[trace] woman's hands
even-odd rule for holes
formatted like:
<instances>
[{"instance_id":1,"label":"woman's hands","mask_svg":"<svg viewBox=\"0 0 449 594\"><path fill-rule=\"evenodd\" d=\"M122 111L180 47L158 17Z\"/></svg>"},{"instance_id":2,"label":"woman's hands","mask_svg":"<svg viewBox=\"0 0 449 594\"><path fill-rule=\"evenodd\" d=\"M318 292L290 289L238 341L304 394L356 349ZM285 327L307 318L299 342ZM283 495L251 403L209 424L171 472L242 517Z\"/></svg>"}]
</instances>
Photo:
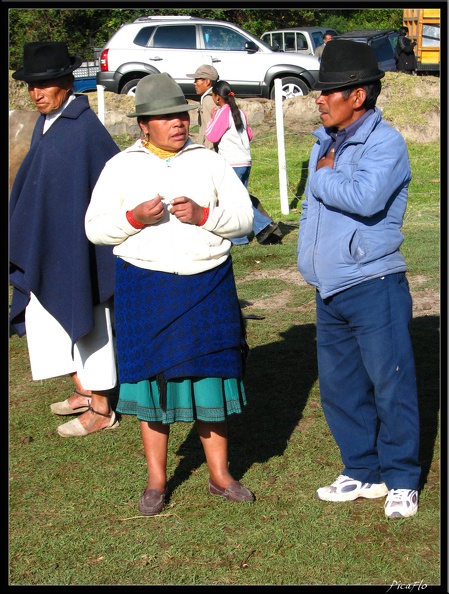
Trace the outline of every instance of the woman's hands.
<instances>
[{"instance_id":1,"label":"woman's hands","mask_svg":"<svg viewBox=\"0 0 449 594\"><path fill-rule=\"evenodd\" d=\"M170 213L175 216L180 222L196 225L203 219L203 208L191 199L184 196L180 196L171 200L169 208Z\"/></svg>"},{"instance_id":2,"label":"woman's hands","mask_svg":"<svg viewBox=\"0 0 449 594\"><path fill-rule=\"evenodd\" d=\"M203 208L191 199L184 196L180 196L170 201L168 208L169 212L180 221L188 224L197 225L203 218ZM133 219L138 223L145 225L150 225L158 223L164 217L164 206L163 199L158 193L155 198L141 203L134 208L131 212Z\"/></svg>"},{"instance_id":3,"label":"woman's hands","mask_svg":"<svg viewBox=\"0 0 449 594\"><path fill-rule=\"evenodd\" d=\"M139 223L145 225L151 225L159 222L164 217L164 204L161 197L158 193L155 198L141 203L138 205L131 211L133 219Z\"/></svg>"}]
</instances>

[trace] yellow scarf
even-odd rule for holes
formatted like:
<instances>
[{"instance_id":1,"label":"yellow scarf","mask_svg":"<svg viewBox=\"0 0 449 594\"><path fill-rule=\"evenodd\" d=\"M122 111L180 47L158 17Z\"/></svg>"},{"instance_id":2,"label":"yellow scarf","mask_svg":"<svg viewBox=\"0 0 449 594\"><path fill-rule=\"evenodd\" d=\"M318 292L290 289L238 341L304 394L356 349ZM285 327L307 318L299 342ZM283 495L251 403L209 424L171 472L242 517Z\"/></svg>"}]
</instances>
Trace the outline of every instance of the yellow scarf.
<instances>
[{"instance_id":1,"label":"yellow scarf","mask_svg":"<svg viewBox=\"0 0 449 594\"><path fill-rule=\"evenodd\" d=\"M143 140L142 143L144 147L157 156L162 159L165 159L170 158L177 154L177 151L173 152L162 149L157 147L152 144L147 140Z\"/></svg>"}]
</instances>

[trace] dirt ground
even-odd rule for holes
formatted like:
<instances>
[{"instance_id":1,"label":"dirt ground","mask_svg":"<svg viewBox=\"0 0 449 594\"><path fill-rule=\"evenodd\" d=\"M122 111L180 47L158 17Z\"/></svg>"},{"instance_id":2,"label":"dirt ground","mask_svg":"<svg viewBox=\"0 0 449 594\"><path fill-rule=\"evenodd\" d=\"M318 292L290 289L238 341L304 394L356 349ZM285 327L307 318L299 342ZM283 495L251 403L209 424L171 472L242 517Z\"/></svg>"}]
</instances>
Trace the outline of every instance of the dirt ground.
<instances>
[{"instance_id":1,"label":"dirt ground","mask_svg":"<svg viewBox=\"0 0 449 594\"><path fill-rule=\"evenodd\" d=\"M440 315L440 295L438 292L428 289L421 290L420 288L427 280L425 276L417 275L412 276L409 274L407 275L413 300L413 316L418 317L436 315ZM270 297L265 296L259 299L251 299L251 309L277 310L281 308L291 310L292 314L295 312L299 312L304 309L314 309L315 303L314 288L310 287L310 300L299 307L290 307L287 305L291 300L292 296L288 289ZM273 279L273 278L303 286L308 286L298 271L295 265L293 267L274 270L254 272L248 275L245 280L252 280L268 278Z\"/></svg>"}]
</instances>

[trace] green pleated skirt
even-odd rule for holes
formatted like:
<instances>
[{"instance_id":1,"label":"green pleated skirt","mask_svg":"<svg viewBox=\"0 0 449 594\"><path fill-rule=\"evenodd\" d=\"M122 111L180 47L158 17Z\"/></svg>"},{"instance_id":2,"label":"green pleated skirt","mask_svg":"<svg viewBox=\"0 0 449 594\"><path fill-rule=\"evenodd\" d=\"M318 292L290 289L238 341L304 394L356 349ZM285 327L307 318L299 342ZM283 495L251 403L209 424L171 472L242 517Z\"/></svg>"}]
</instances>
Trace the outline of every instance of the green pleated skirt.
<instances>
[{"instance_id":1,"label":"green pleated skirt","mask_svg":"<svg viewBox=\"0 0 449 594\"><path fill-rule=\"evenodd\" d=\"M229 414L240 414L247 402L242 380L234 378L211 378L181 378L167 381L166 410L162 410L160 403L160 392L155 379L145 380L135 383L125 383L120 385L120 392L117 411L123 414L134 415L140 420L168 424L180 421L189 422L197 420L208 422L223 422Z\"/></svg>"}]
</instances>

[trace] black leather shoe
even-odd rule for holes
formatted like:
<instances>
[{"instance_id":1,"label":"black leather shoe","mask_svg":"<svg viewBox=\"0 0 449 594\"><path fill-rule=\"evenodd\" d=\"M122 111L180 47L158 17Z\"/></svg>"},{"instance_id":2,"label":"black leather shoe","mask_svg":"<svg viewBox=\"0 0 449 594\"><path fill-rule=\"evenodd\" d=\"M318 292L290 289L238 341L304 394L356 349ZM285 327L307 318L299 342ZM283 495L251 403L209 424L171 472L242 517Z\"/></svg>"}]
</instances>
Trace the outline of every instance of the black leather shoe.
<instances>
[{"instance_id":1,"label":"black leather shoe","mask_svg":"<svg viewBox=\"0 0 449 594\"><path fill-rule=\"evenodd\" d=\"M266 245L277 244L282 243L282 235L277 224L276 223L272 223L269 225L258 234L256 236L257 242L262 245Z\"/></svg>"}]
</instances>

